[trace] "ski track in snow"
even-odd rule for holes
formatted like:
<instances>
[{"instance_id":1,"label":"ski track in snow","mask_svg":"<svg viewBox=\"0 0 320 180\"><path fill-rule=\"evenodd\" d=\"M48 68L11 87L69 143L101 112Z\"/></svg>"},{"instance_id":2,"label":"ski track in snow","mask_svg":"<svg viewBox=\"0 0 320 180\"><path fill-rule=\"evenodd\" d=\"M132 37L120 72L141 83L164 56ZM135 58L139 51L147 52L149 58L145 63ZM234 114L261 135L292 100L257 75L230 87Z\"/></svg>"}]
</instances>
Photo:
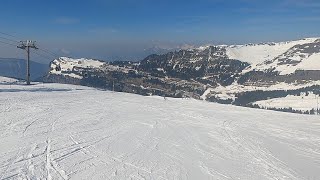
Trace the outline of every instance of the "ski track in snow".
<instances>
[{"instance_id":1,"label":"ski track in snow","mask_svg":"<svg viewBox=\"0 0 320 180\"><path fill-rule=\"evenodd\" d=\"M78 86L55 84L49 84L28 86L0 84L0 89L18 88L19 91L0 93L0 179L181 179L300 179L313 180L320 179L320 121L318 117L268 111L223 105L188 99L172 99L164 100L160 97L145 97L131 94L102 91ZM43 91L31 91L40 87ZM46 87L51 91L45 91Z\"/></svg>"}]
</instances>

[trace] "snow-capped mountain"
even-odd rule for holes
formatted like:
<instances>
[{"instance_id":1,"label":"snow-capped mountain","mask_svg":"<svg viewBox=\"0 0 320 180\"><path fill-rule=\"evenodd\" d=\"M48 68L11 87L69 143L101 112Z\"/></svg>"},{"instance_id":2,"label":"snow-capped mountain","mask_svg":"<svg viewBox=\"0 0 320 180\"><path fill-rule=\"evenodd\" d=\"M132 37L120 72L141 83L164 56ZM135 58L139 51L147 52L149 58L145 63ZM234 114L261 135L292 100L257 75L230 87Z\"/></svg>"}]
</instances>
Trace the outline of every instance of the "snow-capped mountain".
<instances>
[{"instance_id":1,"label":"snow-capped mountain","mask_svg":"<svg viewBox=\"0 0 320 180\"><path fill-rule=\"evenodd\" d=\"M257 90L265 92L270 91L275 92L271 95L260 96L266 98L278 97L280 95L275 95L277 90L285 91L281 97L300 92L311 91L316 94L317 87L320 83L320 40L317 38L308 38L302 40L274 43L267 43L226 46L228 45L208 46L182 50L166 53L161 55L153 54L140 61L135 62L123 61L106 62L89 59L75 59L63 57L52 61L50 65L50 71L44 79L47 82L59 82L85 85L90 86L146 95L155 94L164 96L183 97L187 96L212 101L247 106L258 100L262 100L254 94ZM249 92L252 93L249 101L242 99L247 96Z\"/></svg>"},{"instance_id":2,"label":"snow-capped mountain","mask_svg":"<svg viewBox=\"0 0 320 180\"><path fill-rule=\"evenodd\" d=\"M92 86L97 86L101 88L115 89L119 91L133 92L141 94L154 94L170 96L186 96L200 97L207 87L205 86L214 87L219 84L228 85L232 84L240 75L243 69L250 64L236 60L232 60L227 58L225 49L217 46L211 46L208 48L202 49L182 50L160 55L150 55L141 61L135 62L120 61L110 62L102 62L97 60L83 59L74 59L62 57L51 62L50 67L50 71L44 81L53 82L73 83Z\"/></svg>"}]
</instances>

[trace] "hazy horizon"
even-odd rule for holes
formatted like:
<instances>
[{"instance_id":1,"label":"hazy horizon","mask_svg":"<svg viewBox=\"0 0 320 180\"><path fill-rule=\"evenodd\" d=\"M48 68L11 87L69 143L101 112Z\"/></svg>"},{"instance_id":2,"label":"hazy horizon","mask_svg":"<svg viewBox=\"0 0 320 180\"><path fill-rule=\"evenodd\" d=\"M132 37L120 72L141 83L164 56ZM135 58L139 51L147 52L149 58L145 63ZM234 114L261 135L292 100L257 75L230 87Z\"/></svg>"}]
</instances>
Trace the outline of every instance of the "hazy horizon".
<instances>
[{"instance_id":1,"label":"hazy horizon","mask_svg":"<svg viewBox=\"0 0 320 180\"><path fill-rule=\"evenodd\" d=\"M104 60L139 60L149 53L148 49L154 47L169 49L179 48L185 45L196 46L208 44L240 44L266 42L277 42L312 37L319 37L320 3L315 0L272 0L268 2L260 0L255 1L249 0L231 0L227 1L217 0L184 1L180 0L172 1L122 0L116 1L110 0L74 1L76 0L44 2L39 0L28 2L18 0L3 1L0 8L0 32L4 32L14 36L9 38L19 41L29 39L37 41L38 45L60 56L64 56L94 58ZM19 49L0 43L0 49L1 57L16 58L25 58L24 52ZM44 57L34 55L32 59L39 62L50 62L54 57L44 53ZM0 37L8 37L0 33ZM0 40L7 42L4 38Z\"/></svg>"}]
</instances>

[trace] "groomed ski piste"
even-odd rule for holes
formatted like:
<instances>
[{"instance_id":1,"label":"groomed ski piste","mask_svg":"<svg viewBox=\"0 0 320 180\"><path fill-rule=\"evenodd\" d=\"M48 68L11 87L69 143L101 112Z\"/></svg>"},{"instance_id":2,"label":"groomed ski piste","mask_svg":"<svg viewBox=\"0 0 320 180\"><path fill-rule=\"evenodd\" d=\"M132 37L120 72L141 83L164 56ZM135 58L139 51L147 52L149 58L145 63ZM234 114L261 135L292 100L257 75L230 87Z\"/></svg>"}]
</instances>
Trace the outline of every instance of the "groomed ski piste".
<instances>
[{"instance_id":1,"label":"groomed ski piste","mask_svg":"<svg viewBox=\"0 0 320 180\"><path fill-rule=\"evenodd\" d=\"M147 97L131 94L103 91L87 87L58 84L47 84L37 83L27 86L8 78L0 78L4 82L0 83L0 179L135 179L227 179L243 179L247 180L280 179L315 180L320 179L320 116L300 115L224 105L189 99L176 99L153 96Z\"/></svg>"}]
</instances>

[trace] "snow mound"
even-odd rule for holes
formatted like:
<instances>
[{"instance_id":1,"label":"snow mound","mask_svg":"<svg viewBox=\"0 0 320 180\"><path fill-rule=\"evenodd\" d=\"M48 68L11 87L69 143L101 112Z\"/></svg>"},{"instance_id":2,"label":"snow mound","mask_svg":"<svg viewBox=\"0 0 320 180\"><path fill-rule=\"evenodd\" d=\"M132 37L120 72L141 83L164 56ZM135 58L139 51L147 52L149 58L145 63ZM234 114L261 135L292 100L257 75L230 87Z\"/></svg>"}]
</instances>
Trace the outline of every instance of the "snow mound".
<instances>
[{"instance_id":1,"label":"snow mound","mask_svg":"<svg viewBox=\"0 0 320 180\"><path fill-rule=\"evenodd\" d=\"M0 83L13 83L19 81L17 79L6 77L0 76Z\"/></svg>"}]
</instances>

